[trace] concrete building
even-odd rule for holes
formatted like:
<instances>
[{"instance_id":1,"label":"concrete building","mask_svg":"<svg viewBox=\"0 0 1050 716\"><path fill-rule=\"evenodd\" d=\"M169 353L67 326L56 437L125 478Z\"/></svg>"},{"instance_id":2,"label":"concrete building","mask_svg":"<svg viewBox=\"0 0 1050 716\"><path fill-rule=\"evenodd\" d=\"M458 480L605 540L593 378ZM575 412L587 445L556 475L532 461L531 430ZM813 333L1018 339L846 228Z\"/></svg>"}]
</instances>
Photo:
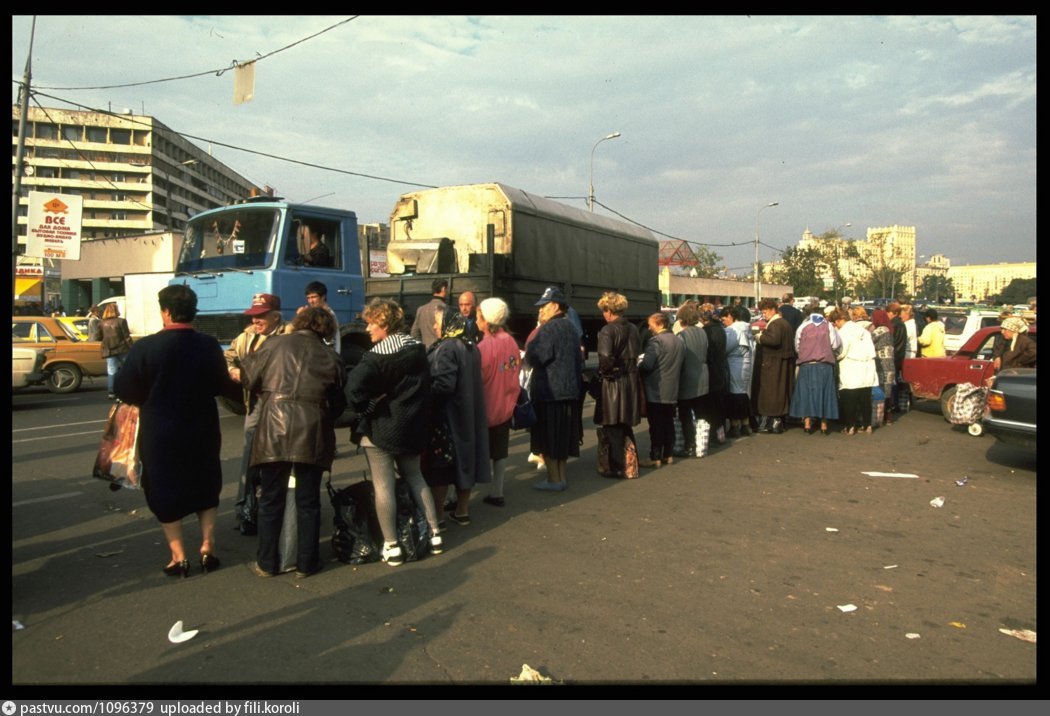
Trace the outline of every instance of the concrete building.
<instances>
[{"instance_id":1,"label":"concrete building","mask_svg":"<svg viewBox=\"0 0 1050 716\"><path fill-rule=\"evenodd\" d=\"M999 293L1015 279L1031 279L1037 277L1036 262L981 264L951 266L947 271L947 277L952 281L956 300L971 300L979 303Z\"/></svg>"},{"instance_id":2,"label":"concrete building","mask_svg":"<svg viewBox=\"0 0 1050 716\"><path fill-rule=\"evenodd\" d=\"M202 211L243 199L260 190L252 183L151 116L133 114L130 110L114 113L30 107L26 123L25 144L18 212L18 245L24 247L29 191L40 191L83 196L82 242L183 229L190 217ZM65 302L53 266L42 266L43 260L19 256L19 275L40 275L40 285L31 285L26 281L16 288L16 301ZM18 106L12 106L12 162L15 162L20 110ZM126 271L116 264L108 271L118 277Z\"/></svg>"},{"instance_id":3,"label":"concrete building","mask_svg":"<svg viewBox=\"0 0 1050 716\"><path fill-rule=\"evenodd\" d=\"M893 225L882 227L871 227L866 230L866 239L854 241L845 238L823 239L817 237L807 228L803 233L798 245L799 249L818 248L830 259L825 265L822 277L826 290L836 293L836 299L841 299L843 295L856 296L861 285L874 273L883 275L886 285L884 292L892 293L891 284L899 279L906 287L915 285L916 229L910 226ZM856 249L858 256L853 257L848 254L847 249L851 241ZM766 269L771 271L776 264L770 264Z\"/></svg>"}]
</instances>

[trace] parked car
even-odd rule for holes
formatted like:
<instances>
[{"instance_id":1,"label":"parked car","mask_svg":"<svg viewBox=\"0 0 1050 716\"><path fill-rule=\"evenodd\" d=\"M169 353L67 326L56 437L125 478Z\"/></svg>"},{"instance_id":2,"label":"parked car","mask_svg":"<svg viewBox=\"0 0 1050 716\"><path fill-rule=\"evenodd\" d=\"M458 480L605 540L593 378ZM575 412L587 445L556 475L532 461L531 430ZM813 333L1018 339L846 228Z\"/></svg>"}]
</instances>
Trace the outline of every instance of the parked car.
<instances>
[{"instance_id":1,"label":"parked car","mask_svg":"<svg viewBox=\"0 0 1050 716\"><path fill-rule=\"evenodd\" d=\"M942 412L946 420L950 417L952 400L955 394L956 386L963 383L981 385L995 374L992 362L992 353L995 337L1001 333L1001 328L996 325L978 330L952 355L941 358L910 358L903 361L902 374L904 381L910 384L912 395L919 398L939 400ZM1036 327L1032 326L1027 333L1031 339L1036 340Z\"/></svg>"},{"instance_id":2,"label":"parked car","mask_svg":"<svg viewBox=\"0 0 1050 716\"><path fill-rule=\"evenodd\" d=\"M956 307L936 307L939 319L945 325L945 350L947 354L951 355L960 350L967 340L980 329L999 325L999 319L1000 311L985 307Z\"/></svg>"},{"instance_id":3,"label":"parked car","mask_svg":"<svg viewBox=\"0 0 1050 716\"><path fill-rule=\"evenodd\" d=\"M43 381L53 393L66 393L76 391L80 386L84 376L94 377L107 375L106 361L101 354L101 345L99 341L79 341L71 327L52 317L12 316L12 344L18 347L51 349L46 354L44 370L47 374Z\"/></svg>"},{"instance_id":4,"label":"parked car","mask_svg":"<svg viewBox=\"0 0 1050 716\"><path fill-rule=\"evenodd\" d=\"M88 341L88 317L71 316L65 317L58 317L57 320L71 328L79 341Z\"/></svg>"},{"instance_id":5,"label":"parked car","mask_svg":"<svg viewBox=\"0 0 1050 716\"><path fill-rule=\"evenodd\" d=\"M1037 438L1036 417L1036 369L1032 368L1003 369L996 377L987 397L987 410L983 421L984 429L1002 443L1036 451Z\"/></svg>"},{"instance_id":6,"label":"parked car","mask_svg":"<svg viewBox=\"0 0 1050 716\"><path fill-rule=\"evenodd\" d=\"M12 386L13 390L43 383L46 378L46 374L44 370L44 365L46 358L46 349L12 346L13 354L13 375Z\"/></svg>"}]
</instances>

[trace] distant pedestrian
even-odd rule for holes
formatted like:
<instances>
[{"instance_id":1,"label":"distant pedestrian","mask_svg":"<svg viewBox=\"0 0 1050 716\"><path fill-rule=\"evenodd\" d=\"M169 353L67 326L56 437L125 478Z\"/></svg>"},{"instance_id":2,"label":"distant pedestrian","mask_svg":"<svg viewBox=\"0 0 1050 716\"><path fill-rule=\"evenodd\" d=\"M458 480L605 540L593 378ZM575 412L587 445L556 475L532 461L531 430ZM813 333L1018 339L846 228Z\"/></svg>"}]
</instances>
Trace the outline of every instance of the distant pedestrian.
<instances>
[{"instance_id":1,"label":"distant pedestrian","mask_svg":"<svg viewBox=\"0 0 1050 716\"><path fill-rule=\"evenodd\" d=\"M108 303L106 307L99 325L101 337L101 354L107 363L107 386L109 399L114 399L114 380L132 346L132 337L126 320L121 316L116 303Z\"/></svg>"},{"instance_id":2,"label":"distant pedestrian","mask_svg":"<svg viewBox=\"0 0 1050 716\"><path fill-rule=\"evenodd\" d=\"M804 318L802 313L794 304L794 297L793 293L785 293L778 309L779 314L789 323L792 329L792 341L794 337L794 333L800 326Z\"/></svg>"},{"instance_id":3,"label":"distant pedestrian","mask_svg":"<svg viewBox=\"0 0 1050 716\"><path fill-rule=\"evenodd\" d=\"M429 348L440 337L434 332L435 316L439 313L443 315L447 307L447 301L449 289L448 280L439 278L432 281L432 297L430 301L422 306L416 311L415 318L410 330L410 335L418 341L422 342L425 348Z\"/></svg>"},{"instance_id":4,"label":"distant pedestrian","mask_svg":"<svg viewBox=\"0 0 1050 716\"><path fill-rule=\"evenodd\" d=\"M795 331L787 319L778 314L775 300L763 299L759 304L759 310L767 323L756 341L762 348L758 355L760 359L758 388L755 404L757 413L760 417L760 432L779 434L785 430L785 418L789 411L791 395L795 379L795 352L794 341Z\"/></svg>"},{"instance_id":5,"label":"distant pedestrian","mask_svg":"<svg viewBox=\"0 0 1050 716\"><path fill-rule=\"evenodd\" d=\"M101 341L101 331L100 327L101 315L101 311L97 305L92 305L88 313L88 320L87 341Z\"/></svg>"},{"instance_id":6,"label":"distant pedestrian","mask_svg":"<svg viewBox=\"0 0 1050 716\"><path fill-rule=\"evenodd\" d=\"M321 281L310 281L305 288L306 305L296 310L298 314L311 307L319 307L327 311L333 319L334 331L332 335L324 339L326 344L331 346L341 358L341 339L338 316L327 302L327 286Z\"/></svg>"},{"instance_id":7,"label":"distant pedestrian","mask_svg":"<svg viewBox=\"0 0 1050 716\"><path fill-rule=\"evenodd\" d=\"M921 354L923 358L945 357L945 330L944 325L939 319L937 311L933 308L927 308L923 313L925 324L917 340L921 350Z\"/></svg>"},{"instance_id":8,"label":"distant pedestrian","mask_svg":"<svg viewBox=\"0 0 1050 716\"><path fill-rule=\"evenodd\" d=\"M821 435L829 435L829 421L839 419L839 410L837 388L835 378L836 356L842 346L838 331L818 309L808 314L795 335L794 342L797 352L798 375L790 404L790 415L803 419L803 430L812 435L816 428L814 421L819 419Z\"/></svg>"},{"instance_id":9,"label":"distant pedestrian","mask_svg":"<svg viewBox=\"0 0 1050 716\"><path fill-rule=\"evenodd\" d=\"M658 312L650 315L647 324L652 335L645 347L639 369L643 379L646 398L646 407L650 441L649 460L639 460L640 467L656 467L673 464L673 449L675 436L674 419L678 398L680 377L685 354L685 346L670 330L670 322L666 313Z\"/></svg>"},{"instance_id":10,"label":"distant pedestrian","mask_svg":"<svg viewBox=\"0 0 1050 716\"><path fill-rule=\"evenodd\" d=\"M851 321L849 313L843 309L836 309L829 318L838 330L843 347L837 356L839 369L840 413L844 426L843 433L849 435L871 433L872 404L871 399L872 389L878 382L875 360L876 354L870 332L858 322Z\"/></svg>"},{"instance_id":11,"label":"distant pedestrian","mask_svg":"<svg viewBox=\"0 0 1050 716\"><path fill-rule=\"evenodd\" d=\"M685 348L678 390L677 411L683 437L683 451L674 457L691 457L705 453L709 432L702 436L701 452L697 453L698 421L707 421L711 413L710 381L707 360L709 345L707 334L700 326L700 311L697 302L688 302L679 308L675 321L680 327L677 336Z\"/></svg>"}]
</instances>

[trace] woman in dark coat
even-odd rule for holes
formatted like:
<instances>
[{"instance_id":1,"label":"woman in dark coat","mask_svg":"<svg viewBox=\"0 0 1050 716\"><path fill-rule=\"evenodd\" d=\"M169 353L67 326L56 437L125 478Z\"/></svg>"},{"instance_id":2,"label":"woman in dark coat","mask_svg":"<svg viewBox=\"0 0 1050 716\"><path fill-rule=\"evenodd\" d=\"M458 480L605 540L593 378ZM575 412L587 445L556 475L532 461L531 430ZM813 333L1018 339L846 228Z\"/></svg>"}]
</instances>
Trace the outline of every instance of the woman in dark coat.
<instances>
[{"instance_id":1,"label":"woman in dark coat","mask_svg":"<svg viewBox=\"0 0 1050 716\"><path fill-rule=\"evenodd\" d=\"M554 288L546 291L536 305L540 306L539 317L540 325L526 347L524 362L531 370L530 395L536 412L537 422L531 429L530 442L531 452L542 455L546 464L548 480L533 487L546 491L562 491L567 488L566 465L569 457L578 457L581 437L580 430L579 397L582 385L582 357L580 349L580 332L567 317L568 304L560 289Z\"/></svg>"},{"instance_id":2,"label":"woman in dark coat","mask_svg":"<svg viewBox=\"0 0 1050 716\"><path fill-rule=\"evenodd\" d=\"M712 304L706 303L701 306L700 316L704 331L708 339L707 361L709 378L709 398L705 406L701 408L701 416L710 423L717 442L721 444L726 441L726 410L725 403L729 382L729 370L726 352L726 332L718 317Z\"/></svg>"},{"instance_id":3,"label":"woman in dark coat","mask_svg":"<svg viewBox=\"0 0 1050 716\"><path fill-rule=\"evenodd\" d=\"M637 366L641 348L640 334L636 326L623 317L629 305L625 296L615 292L606 292L597 304L606 322L597 334L598 372L600 390L595 405L594 422L602 427L602 433L609 445L609 470L601 475L612 478L626 478L626 440L635 441L633 427L640 423L640 380Z\"/></svg>"},{"instance_id":4,"label":"woman in dark coat","mask_svg":"<svg viewBox=\"0 0 1050 716\"><path fill-rule=\"evenodd\" d=\"M469 498L474 484L491 482L487 420L482 383L480 352L467 336L467 319L452 307L435 321L435 332L441 337L428 349L427 356L431 378L431 404L432 424L447 430L451 443L453 460L449 466L433 467L424 459L423 468L424 476L432 491L440 522L444 518L445 500L450 485L455 486L456 500L454 512L447 517L460 525L470 525Z\"/></svg>"},{"instance_id":5,"label":"woman in dark coat","mask_svg":"<svg viewBox=\"0 0 1050 716\"><path fill-rule=\"evenodd\" d=\"M196 332L190 324L196 314L197 296L185 285L164 287L158 295L164 329L133 344L114 382L114 391L120 400L140 407L139 450L143 465L143 486L148 507L160 521L171 552L171 559L163 571L170 576L188 576L190 567L183 543L182 519L189 514L197 514L201 532L200 565L205 572L218 567L219 561L214 555L214 531L222 479L220 456L221 436L216 397L223 392L226 379L225 362L221 348L214 338Z\"/></svg>"},{"instance_id":6,"label":"woman in dark coat","mask_svg":"<svg viewBox=\"0 0 1050 716\"><path fill-rule=\"evenodd\" d=\"M421 472L420 458L428 442L428 407L431 384L424 344L404 332L404 311L396 302L384 299L373 299L361 314L374 345L348 375L345 393L350 407L360 419L356 430L361 434L360 445L364 448L374 489L376 512L384 540L381 558L391 566L403 564L404 556L397 540L396 510L397 506L395 488L397 473L406 481L415 503L423 508L430 531L430 553L439 555L444 549L432 493Z\"/></svg>"},{"instance_id":7,"label":"woman in dark coat","mask_svg":"<svg viewBox=\"0 0 1050 716\"><path fill-rule=\"evenodd\" d=\"M759 304L759 310L767 323L757 340L761 348L756 357L759 362L759 376L755 404L757 414L761 416L759 429L763 432L777 434L784 432L784 419L789 413L791 394L795 378L795 362L794 331L790 323L778 313L776 301L764 298Z\"/></svg>"},{"instance_id":8,"label":"woman in dark coat","mask_svg":"<svg viewBox=\"0 0 1050 716\"><path fill-rule=\"evenodd\" d=\"M253 569L258 576L271 576L279 572L278 544L283 521L290 474L294 469L297 535L296 576L303 578L320 571L320 486L324 471L331 469L335 451L334 421L342 413L345 402L342 391L344 370L340 357L325 344L324 340L335 332L334 319L323 307L309 307L295 316L291 333L271 337L241 362L242 385L252 392L260 394L259 419L252 446L250 465L259 467L261 490L259 502L257 559Z\"/></svg>"}]
</instances>

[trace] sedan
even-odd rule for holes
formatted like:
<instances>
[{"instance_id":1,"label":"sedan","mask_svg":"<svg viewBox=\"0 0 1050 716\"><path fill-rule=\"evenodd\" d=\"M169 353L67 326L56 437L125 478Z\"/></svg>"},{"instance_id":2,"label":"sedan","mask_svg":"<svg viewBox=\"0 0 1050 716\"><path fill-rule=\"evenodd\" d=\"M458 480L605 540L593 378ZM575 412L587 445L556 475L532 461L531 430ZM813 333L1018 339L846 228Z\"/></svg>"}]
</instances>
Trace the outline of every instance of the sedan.
<instances>
[{"instance_id":1,"label":"sedan","mask_svg":"<svg viewBox=\"0 0 1050 716\"><path fill-rule=\"evenodd\" d=\"M72 329L53 317L12 316L12 341L14 346L20 347L48 349L44 369L48 389L55 393L67 393L75 391L80 387L84 376L94 377L107 375L106 361L101 354L101 343L97 341L79 341Z\"/></svg>"},{"instance_id":2,"label":"sedan","mask_svg":"<svg viewBox=\"0 0 1050 716\"><path fill-rule=\"evenodd\" d=\"M965 383L981 386L995 374L992 358L994 343L1001 330L999 325L980 329L969 338L955 354L937 358L908 358L903 363L902 372L903 380L909 384L913 395L919 398L939 400L944 418L950 420L952 403L958 385ZM1037 331L1034 325L1029 328L1029 337L1035 340Z\"/></svg>"},{"instance_id":3,"label":"sedan","mask_svg":"<svg viewBox=\"0 0 1050 716\"><path fill-rule=\"evenodd\" d=\"M997 375L987 398L987 410L983 422L985 430L1002 443L1024 448L1035 452L1037 439L1036 414L1036 368L1024 369L1004 369Z\"/></svg>"}]
</instances>

